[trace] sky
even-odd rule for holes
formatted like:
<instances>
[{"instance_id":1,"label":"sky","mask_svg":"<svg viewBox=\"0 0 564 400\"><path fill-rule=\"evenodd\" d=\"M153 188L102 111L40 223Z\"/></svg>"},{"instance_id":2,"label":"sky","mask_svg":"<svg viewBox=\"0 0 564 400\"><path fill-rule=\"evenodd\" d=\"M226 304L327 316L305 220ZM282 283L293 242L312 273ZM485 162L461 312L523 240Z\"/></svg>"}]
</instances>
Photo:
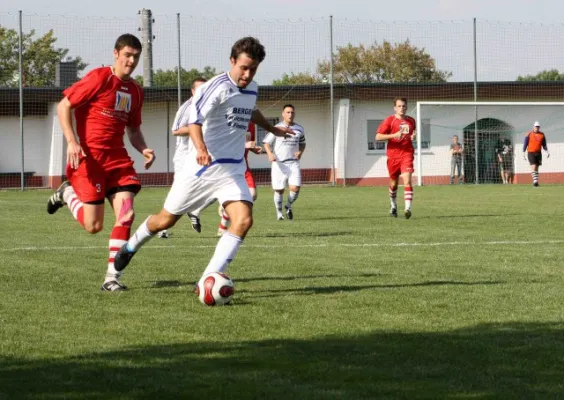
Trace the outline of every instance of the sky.
<instances>
[{"instance_id":1,"label":"sky","mask_svg":"<svg viewBox=\"0 0 564 400\"><path fill-rule=\"evenodd\" d=\"M185 2L174 0L157 0L141 1L123 0L119 1L109 0L84 1L68 0L18 0L17 2L3 1L0 7L0 12L15 12L22 10L27 13L91 15L102 16L110 15L119 16L128 16L142 8L151 9L154 14L187 14L225 18L293 19L323 17L331 15L340 18L413 21L418 20L465 20L474 18L492 20L523 22L531 21L557 23L564 19L564 2L557 0L519 0L515 1L501 0L407 0L395 1L355 0L233 0L193 0Z\"/></svg>"},{"instance_id":2,"label":"sky","mask_svg":"<svg viewBox=\"0 0 564 400\"><path fill-rule=\"evenodd\" d=\"M373 0L191 0L186 2L167 0L132 1L98 0L94 1L60 0L20 0L0 2L0 25L17 28L17 10L24 11L24 32L35 28L39 34L53 28L58 39L57 45L70 50L69 56L81 56L91 68L112 62L111 47L116 37L125 32L138 33L139 21L138 11L142 8L150 9L156 21L154 25L153 69L172 69L178 64L176 26L176 13L181 15L181 50L183 67L202 69L209 65L220 71L228 69L230 45L237 39L248 34L258 37L267 49L267 57L255 79L260 84L269 84L285 73L315 72L318 60L327 60L329 55L329 16L333 16L334 47L388 41L398 43L409 39L417 48L423 48L434 58L439 69L453 72L450 81L470 81L474 80L473 18L477 19L478 81L513 81L520 75L533 75L545 69L564 68L564 0L529 1L485 0L407 0L382 2ZM141 75L142 62L137 70Z\"/></svg>"}]
</instances>

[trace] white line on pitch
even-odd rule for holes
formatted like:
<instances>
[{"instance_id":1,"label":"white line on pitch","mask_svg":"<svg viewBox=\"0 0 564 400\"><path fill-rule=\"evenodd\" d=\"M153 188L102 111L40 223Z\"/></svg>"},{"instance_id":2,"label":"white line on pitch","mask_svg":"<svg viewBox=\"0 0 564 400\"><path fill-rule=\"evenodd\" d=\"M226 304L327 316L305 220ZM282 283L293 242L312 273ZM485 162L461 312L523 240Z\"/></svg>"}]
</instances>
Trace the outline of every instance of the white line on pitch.
<instances>
[{"instance_id":1,"label":"white line on pitch","mask_svg":"<svg viewBox=\"0 0 564 400\"><path fill-rule=\"evenodd\" d=\"M535 241L503 241L471 242L460 241L446 242L416 243L338 243L298 244L292 244L292 248L351 247L434 247L459 245L470 246L509 245L553 244L563 244L564 240L539 240ZM0 252L31 251L48 251L71 250L107 249L107 246L52 246L42 247L30 246L28 247L4 248L0 248ZM159 245L147 246L147 248L161 249L196 248L216 248L215 244L211 245L173 245L163 246ZM247 244L243 247L250 248L276 248L287 247L287 244L269 245L270 244L261 245Z\"/></svg>"}]
</instances>

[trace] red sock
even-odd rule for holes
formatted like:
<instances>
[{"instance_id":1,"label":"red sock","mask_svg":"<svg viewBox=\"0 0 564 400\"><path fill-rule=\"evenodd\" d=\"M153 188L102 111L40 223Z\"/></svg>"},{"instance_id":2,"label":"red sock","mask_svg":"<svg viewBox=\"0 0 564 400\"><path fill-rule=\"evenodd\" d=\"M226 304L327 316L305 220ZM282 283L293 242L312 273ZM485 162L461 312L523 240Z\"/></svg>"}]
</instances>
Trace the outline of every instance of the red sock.
<instances>
[{"instance_id":1,"label":"red sock","mask_svg":"<svg viewBox=\"0 0 564 400\"><path fill-rule=\"evenodd\" d=\"M109 249L108 268L113 268L115 255L120 248L126 243L130 236L131 227L123 226L114 226L110 236L109 245Z\"/></svg>"}]
</instances>

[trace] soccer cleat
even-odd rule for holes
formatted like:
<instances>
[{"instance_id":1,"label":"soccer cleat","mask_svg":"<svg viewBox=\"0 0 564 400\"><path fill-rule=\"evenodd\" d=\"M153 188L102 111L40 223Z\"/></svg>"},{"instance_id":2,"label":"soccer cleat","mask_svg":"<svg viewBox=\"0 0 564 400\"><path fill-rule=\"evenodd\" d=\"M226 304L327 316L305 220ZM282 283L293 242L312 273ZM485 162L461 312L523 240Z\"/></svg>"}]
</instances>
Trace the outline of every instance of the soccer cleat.
<instances>
[{"instance_id":1,"label":"soccer cleat","mask_svg":"<svg viewBox=\"0 0 564 400\"><path fill-rule=\"evenodd\" d=\"M218 228L217 235L219 237L223 236L224 233L228 231L226 230L228 229Z\"/></svg>"},{"instance_id":2,"label":"soccer cleat","mask_svg":"<svg viewBox=\"0 0 564 400\"><path fill-rule=\"evenodd\" d=\"M160 238L165 239L169 238L169 234L167 230L163 230L163 231L158 232L157 236Z\"/></svg>"},{"instance_id":3,"label":"soccer cleat","mask_svg":"<svg viewBox=\"0 0 564 400\"><path fill-rule=\"evenodd\" d=\"M110 292L117 291L123 291L128 290L127 286L126 286L122 284L117 280L113 280L111 281L105 282L101 287L101 291L112 291Z\"/></svg>"},{"instance_id":4,"label":"soccer cleat","mask_svg":"<svg viewBox=\"0 0 564 400\"><path fill-rule=\"evenodd\" d=\"M70 186L70 182L64 181L58 188L55 192L49 199L47 205L47 212L50 214L54 214L59 208L63 207L66 203L64 202L63 195L65 189Z\"/></svg>"},{"instance_id":5,"label":"soccer cleat","mask_svg":"<svg viewBox=\"0 0 564 400\"><path fill-rule=\"evenodd\" d=\"M278 213L277 216L277 220L279 221L284 220L284 217L282 213Z\"/></svg>"},{"instance_id":6,"label":"soccer cleat","mask_svg":"<svg viewBox=\"0 0 564 400\"><path fill-rule=\"evenodd\" d=\"M398 214L397 213L397 208L391 208L390 212L390 216L396 218L397 218Z\"/></svg>"},{"instance_id":7,"label":"soccer cleat","mask_svg":"<svg viewBox=\"0 0 564 400\"><path fill-rule=\"evenodd\" d=\"M189 218L191 222L193 230L197 232L197 233L201 233L201 225L199 217L190 213L186 213Z\"/></svg>"},{"instance_id":8,"label":"soccer cleat","mask_svg":"<svg viewBox=\"0 0 564 400\"><path fill-rule=\"evenodd\" d=\"M286 215L288 219L288 220L292 220L293 218L293 213L291 208L287 206L286 207L285 205Z\"/></svg>"},{"instance_id":9,"label":"soccer cleat","mask_svg":"<svg viewBox=\"0 0 564 400\"><path fill-rule=\"evenodd\" d=\"M539 185L539 183L538 182L534 182L533 185L534 187L538 187Z\"/></svg>"},{"instance_id":10,"label":"soccer cleat","mask_svg":"<svg viewBox=\"0 0 564 400\"><path fill-rule=\"evenodd\" d=\"M412 214L410 210L408 209L404 211L404 214L406 219L410 219L410 218Z\"/></svg>"},{"instance_id":11,"label":"soccer cleat","mask_svg":"<svg viewBox=\"0 0 564 400\"><path fill-rule=\"evenodd\" d=\"M133 257L135 253L136 252L129 252L127 249L127 243L126 243L119 249L115 256L114 261L114 267L117 271L121 271L125 269Z\"/></svg>"}]
</instances>

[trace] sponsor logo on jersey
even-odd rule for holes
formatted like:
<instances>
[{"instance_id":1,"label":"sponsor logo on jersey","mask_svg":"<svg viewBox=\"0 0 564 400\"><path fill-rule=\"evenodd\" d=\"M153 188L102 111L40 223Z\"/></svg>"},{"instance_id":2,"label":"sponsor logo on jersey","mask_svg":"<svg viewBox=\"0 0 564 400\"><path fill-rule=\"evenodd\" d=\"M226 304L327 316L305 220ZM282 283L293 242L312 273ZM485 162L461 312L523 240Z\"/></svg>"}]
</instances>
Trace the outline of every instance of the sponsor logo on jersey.
<instances>
[{"instance_id":1,"label":"sponsor logo on jersey","mask_svg":"<svg viewBox=\"0 0 564 400\"><path fill-rule=\"evenodd\" d=\"M116 94L116 98L115 105L114 109L118 111L130 112L131 110L132 101L131 94L122 92L117 90Z\"/></svg>"}]
</instances>

